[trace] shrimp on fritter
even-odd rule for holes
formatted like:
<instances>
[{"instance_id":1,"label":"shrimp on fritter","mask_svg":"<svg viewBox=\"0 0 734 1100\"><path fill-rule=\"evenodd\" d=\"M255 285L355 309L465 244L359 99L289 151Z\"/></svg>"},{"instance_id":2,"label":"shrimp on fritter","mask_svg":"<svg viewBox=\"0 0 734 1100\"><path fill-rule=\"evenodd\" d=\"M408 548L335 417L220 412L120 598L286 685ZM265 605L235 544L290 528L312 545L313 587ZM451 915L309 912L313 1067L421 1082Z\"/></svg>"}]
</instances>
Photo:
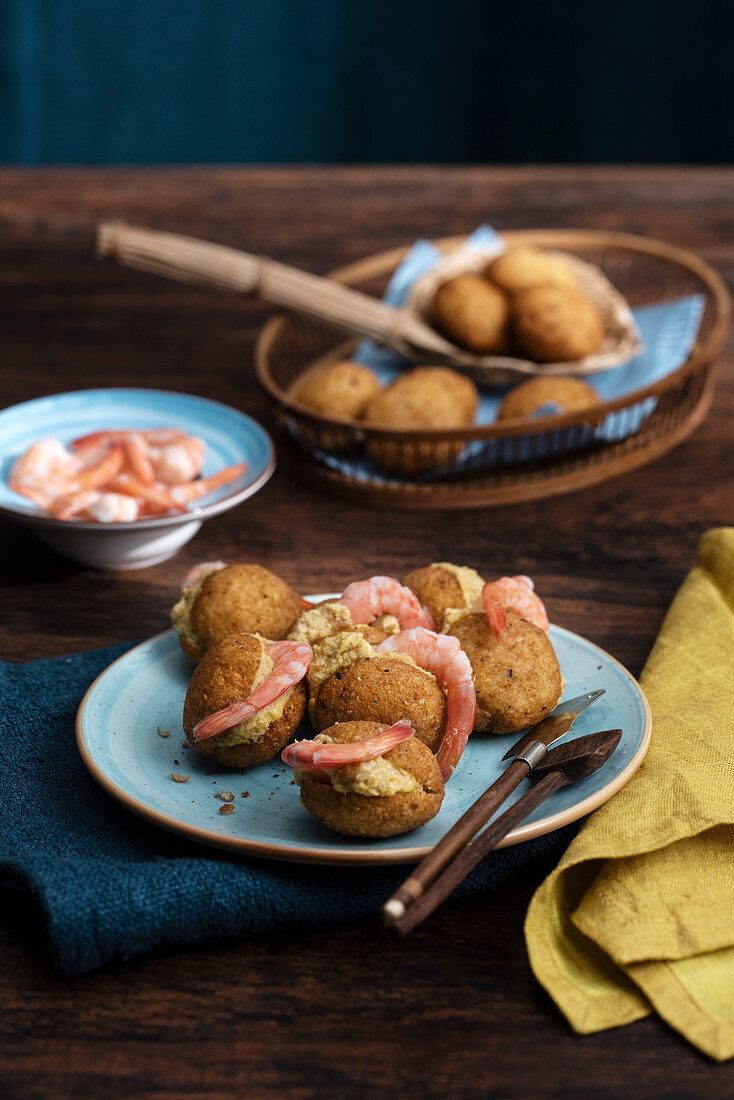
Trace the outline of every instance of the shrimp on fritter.
<instances>
[{"instance_id":1,"label":"shrimp on fritter","mask_svg":"<svg viewBox=\"0 0 734 1100\"><path fill-rule=\"evenodd\" d=\"M309 740L295 742L284 749L281 756L284 763L301 771L312 771L342 767L374 759L383 755L401 743L414 736L414 731L409 722L403 720L371 738L365 740L345 743L332 743Z\"/></svg>"},{"instance_id":2,"label":"shrimp on fritter","mask_svg":"<svg viewBox=\"0 0 734 1100\"><path fill-rule=\"evenodd\" d=\"M460 759L474 725L476 710L476 694L472 676L472 667L457 638L420 627L402 631L385 639L374 648L379 652L392 652L404 654L410 657L421 667L433 673L446 697L446 728L437 757L444 781L450 777Z\"/></svg>"},{"instance_id":3,"label":"shrimp on fritter","mask_svg":"<svg viewBox=\"0 0 734 1100\"><path fill-rule=\"evenodd\" d=\"M506 622L506 610L512 610L522 618L534 624L547 633L549 629L549 619L543 603L534 591L534 583L530 577L522 575L511 577L503 577L496 581L485 583L482 593L482 603L495 638L499 640L505 628Z\"/></svg>"},{"instance_id":4,"label":"shrimp on fritter","mask_svg":"<svg viewBox=\"0 0 734 1100\"><path fill-rule=\"evenodd\" d=\"M350 612L355 625L368 624L384 614L393 614L397 619L402 631L419 627L434 631L434 624L430 614L410 589L390 577L378 575L362 581L355 582L347 586L338 602L346 606Z\"/></svg>"},{"instance_id":5,"label":"shrimp on fritter","mask_svg":"<svg viewBox=\"0 0 734 1100\"><path fill-rule=\"evenodd\" d=\"M220 560L215 561L206 561L198 563L192 567L186 575L182 583L182 590L194 584L201 578L204 573L214 572L227 567L227 563Z\"/></svg>"},{"instance_id":6,"label":"shrimp on fritter","mask_svg":"<svg viewBox=\"0 0 734 1100\"><path fill-rule=\"evenodd\" d=\"M306 676L312 659L312 648L307 642L276 641L265 643L265 651L274 662L273 670L266 679L247 699L233 703L201 720L193 729L193 741L200 741L216 735L245 721L258 711L268 706Z\"/></svg>"}]
</instances>

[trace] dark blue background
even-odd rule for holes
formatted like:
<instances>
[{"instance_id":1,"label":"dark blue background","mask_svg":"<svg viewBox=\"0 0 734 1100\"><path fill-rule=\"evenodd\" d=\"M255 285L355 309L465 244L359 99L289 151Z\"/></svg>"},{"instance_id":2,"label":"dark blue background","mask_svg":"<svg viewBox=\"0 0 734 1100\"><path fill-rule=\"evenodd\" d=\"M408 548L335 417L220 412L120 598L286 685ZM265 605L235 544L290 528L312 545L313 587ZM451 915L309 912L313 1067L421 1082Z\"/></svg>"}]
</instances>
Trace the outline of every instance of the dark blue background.
<instances>
[{"instance_id":1,"label":"dark blue background","mask_svg":"<svg viewBox=\"0 0 734 1100\"><path fill-rule=\"evenodd\" d=\"M0 0L0 162L20 164L210 162L730 162L734 148L731 82L734 5L717 0L526 0L370 0Z\"/></svg>"}]
</instances>

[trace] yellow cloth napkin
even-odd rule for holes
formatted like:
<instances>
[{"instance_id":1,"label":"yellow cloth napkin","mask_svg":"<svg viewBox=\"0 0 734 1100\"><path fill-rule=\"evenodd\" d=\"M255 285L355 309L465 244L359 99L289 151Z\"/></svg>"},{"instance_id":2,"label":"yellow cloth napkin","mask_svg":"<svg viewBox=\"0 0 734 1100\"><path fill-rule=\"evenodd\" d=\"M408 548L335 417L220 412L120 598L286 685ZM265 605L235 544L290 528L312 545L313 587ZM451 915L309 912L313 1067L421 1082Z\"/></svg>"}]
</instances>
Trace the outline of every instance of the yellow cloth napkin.
<instances>
[{"instance_id":1,"label":"yellow cloth napkin","mask_svg":"<svg viewBox=\"0 0 734 1100\"><path fill-rule=\"evenodd\" d=\"M697 563L675 598L641 678L653 715L652 743L642 766L625 788L593 814L553 872L533 896L524 928L532 970L578 1033L588 1033L633 1021L654 1011L709 1056L721 1060L734 1056L734 528L719 528L702 536Z\"/></svg>"}]
</instances>

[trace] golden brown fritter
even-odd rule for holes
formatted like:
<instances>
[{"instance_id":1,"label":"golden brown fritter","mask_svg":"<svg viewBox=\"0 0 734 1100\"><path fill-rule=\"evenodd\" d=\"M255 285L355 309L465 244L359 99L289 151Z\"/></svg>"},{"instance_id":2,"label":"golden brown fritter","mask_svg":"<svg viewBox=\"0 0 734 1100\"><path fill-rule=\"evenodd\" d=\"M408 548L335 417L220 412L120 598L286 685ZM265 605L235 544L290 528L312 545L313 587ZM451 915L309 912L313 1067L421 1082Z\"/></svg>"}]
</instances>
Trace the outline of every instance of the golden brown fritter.
<instances>
[{"instance_id":1,"label":"golden brown fritter","mask_svg":"<svg viewBox=\"0 0 734 1100\"><path fill-rule=\"evenodd\" d=\"M442 562L429 565L412 571L401 578L401 583L410 588L431 614L437 631L442 631L446 612L450 609L462 609L470 607L481 594L484 581L472 567L457 566L452 563Z\"/></svg>"},{"instance_id":2,"label":"golden brown fritter","mask_svg":"<svg viewBox=\"0 0 734 1100\"><path fill-rule=\"evenodd\" d=\"M604 340L603 322L595 306L576 291L560 286L536 286L518 293L514 299L514 326L517 343L522 353L535 362L563 362L581 359L596 352Z\"/></svg>"},{"instance_id":3,"label":"golden brown fritter","mask_svg":"<svg viewBox=\"0 0 734 1100\"><path fill-rule=\"evenodd\" d=\"M372 837L386 837L400 834L426 824L439 812L444 796L444 785L436 759L428 748L414 737L385 753L383 759L413 776L420 786L415 790L388 795L366 795L336 791L324 772L298 772L302 803L306 809L330 828L345 835ZM387 728L385 724L366 721L337 723L324 731L334 741L344 743L366 740L377 735ZM360 765L351 765L339 772L356 769Z\"/></svg>"},{"instance_id":4,"label":"golden brown fritter","mask_svg":"<svg viewBox=\"0 0 734 1100\"><path fill-rule=\"evenodd\" d=\"M381 389L381 385L373 373L366 367L350 361L341 361L312 368L294 382L289 392L290 397L316 414L339 420L353 421L359 418L367 401ZM321 429L311 426L315 443L326 451L347 451L355 447L357 442L352 432L333 429Z\"/></svg>"},{"instance_id":5,"label":"golden brown fritter","mask_svg":"<svg viewBox=\"0 0 734 1100\"><path fill-rule=\"evenodd\" d=\"M437 367L421 367L406 372L368 402L363 413L363 419L371 425L399 430L422 428L428 429L461 428L472 424L479 404L479 394L473 383L466 377L447 368ZM367 444L367 453L388 468L407 475L415 474L439 467L453 460L461 451L462 443L394 443L371 439Z\"/></svg>"},{"instance_id":6,"label":"golden brown fritter","mask_svg":"<svg viewBox=\"0 0 734 1100\"><path fill-rule=\"evenodd\" d=\"M511 246L489 264L485 270L485 276L507 293L512 295L531 287L542 285L552 285L575 289L576 282L570 267L560 258L539 249L529 246Z\"/></svg>"},{"instance_id":7,"label":"golden brown fritter","mask_svg":"<svg viewBox=\"0 0 734 1100\"><path fill-rule=\"evenodd\" d=\"M556 413L579 411L599 405L601 401L595 390L583 380L573 377L558 376L532 378L520 384L508 392L497 413L498 420L516 418L529 418L547 406L549 410L543 415L552 415Z\"/></svg>"},{"instance_id":8,"label":"golden brown fritter","mask_svg":"<svg viewBox=\"0 0 734 1100\"><path fill-rule=\"evenodd\" d=\"M499 640L495 639L485 613L472 613L456 620L446 631L458 638L472 665L477 697L476 731L503 734L519 731L538 722L556 707L562 691L561 673L553 647L545 632L512 611L507 611L505 628Z\"/></svg>"},{"instance_id":9,"label":"golden brown fritter","mask_svg":"<svg viewBox=\"0 0 734 1100\"><path fill-rule=\"evenodd\" d=\"M311 411L337 419L352 420L359 417L365 404L381 388L378 380L371 370L358 363L346 360L322 365L310 369L294 381L288 395Z\"/></svg>"},{"instance_id":10,"label":"golden brown fritter","mask_svg":"<svg viewBox=\"0 0 734 1100\"><path fill-rule=\"evenodd\" d=\"M190 681L184 705L183 728L189 742L202 755L222 764L234 767L245 767L269 760L287 744L304 715L307 701L307 690L303 680L259 715L274 718L262 733L253 740L243 740L236 744L221 744L232 741L240 735L247 736L247 730L258 718L257 714L247 723L202 741L193 741L193 729L203 718L233 703L248 698L258 684L257 679L262 667L263 641L249 633L238 633L230 636L212 646L195 669Z\"/></svg>"},{"instance_id":11,"label":"golden brown fritter","mask_svg":"<svg viewBox=\"0 0 734 1100\"><path fill-rule=\"evenodd\" d=\"M481 275L467 272L450 278L438 287L431 305L431 320L435 327L456 345L477 353L501 353L507 350L509 330L509 306L505 294L497 287L488 282Z\"/></svg>"},{"instance_id":12,"label":"golden brown fritter","mask_svg":"<svg viewBox=\"0 0 734 1100\"><path fill-rule=\"evenodd\" d=\"M317 696L315 707L315 723L317 730L322 731L337 722L367 721L382 723L386 727L402 719L408 720L414 728L417 737L436 753L443 738L445 724L445 697L435 677L400 657L376 654L370 658L360 658L324 682Z\"/></svg>"},{"instance_id":13,"label":"golden brown fritter","mask_svg":"<svg viewBox=\"0 0 734 1100\"><path fill-rule=\"evenodd\" d=\"M301 611L300 599L284 581L262 566L254 564L235 564L205 575L201 583L185 590L182 598L172 612L173 625L179 633L182 648L187 657L194 663L199 662L212 644L235 632L258 633L272 640L284 639Z\"/></svg>"}]
</instances>

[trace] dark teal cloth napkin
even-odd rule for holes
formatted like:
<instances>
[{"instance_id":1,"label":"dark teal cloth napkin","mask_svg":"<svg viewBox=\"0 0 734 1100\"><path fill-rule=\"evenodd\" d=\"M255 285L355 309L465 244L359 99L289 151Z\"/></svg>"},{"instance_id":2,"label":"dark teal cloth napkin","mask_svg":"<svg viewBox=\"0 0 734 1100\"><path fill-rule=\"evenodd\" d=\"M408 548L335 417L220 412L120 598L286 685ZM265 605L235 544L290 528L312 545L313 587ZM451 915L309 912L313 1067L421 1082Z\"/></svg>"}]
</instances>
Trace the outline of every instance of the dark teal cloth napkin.
<instances>
[{"instance_id":1,"label":"dark teal cloth napkin","mask_svg":"<svg viewBox=\"0 0 734 1100\"><path fill-rule=\"evenodd\" d=\"M66 976L89 971L116 957L127 958L163 944L189 945L217 939L306 926L335 926L377 918L381 904L405 876L405 868L327 868L231 857L157 829L121 807L91 780L78 754L75 739L75 711L90 681L130 646L119 646L22 664L0 663L0 771L2 775L0 830L0 888L6 892L22 890L39 912L54 968ZM492 893L513 875L538 884L568 846L573 826L525 844L500 850L488 857L456 891L455 897Z\"/></svg>"}]
</instances>

